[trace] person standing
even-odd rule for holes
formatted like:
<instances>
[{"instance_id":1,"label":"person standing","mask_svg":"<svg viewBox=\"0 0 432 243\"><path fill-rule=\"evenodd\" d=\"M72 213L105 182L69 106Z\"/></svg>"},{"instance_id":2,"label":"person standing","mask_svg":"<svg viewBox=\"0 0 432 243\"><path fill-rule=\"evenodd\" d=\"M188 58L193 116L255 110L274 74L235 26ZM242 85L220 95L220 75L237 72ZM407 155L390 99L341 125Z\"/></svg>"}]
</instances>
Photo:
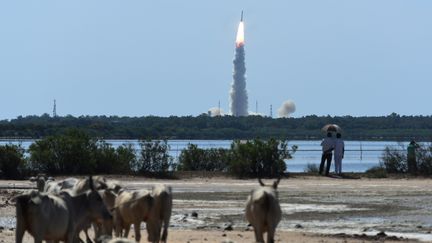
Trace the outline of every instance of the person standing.
<instances>
[{"instance_id":1,"label":"person standing","mask_svg":"<svg viewBox=\"0 0 432 243\"><path fill-rule=\"evenodd\" d=\"M416 153L416 149L420 147L414 140L412 140L407 147L407 155L408 169L408 173L412 174L416 174L417 172L417 168Z\"/></svg>"},{"instance_id":2,"label":"person standing","mask_svg":"<svg viewBox=\"0 0 432 243\"><path fill-rule=\"evenodd\" d=\"M323 139L322 143L321 141L322 151L322 155L321 162L319 170L319 174L322 174L324 169L324 165L327 160L327 163L325 175L328 176L329 174L331 164L332 156L332 152L334 148L334 140L332 137L332 133L328 132L330 133L327 133L327 137Z\"/></svg>"},{"instance_id":3,"label":"person standing","mask_svg":"<svg viewBox=\"0 0 432 243\"><path fill-rule=\"evenodd\" d=\"M335 172L336 174L341 175L342 173L342 160L344 157L344 142L341 137L341 133L337 133L335 143L334 152L335 168Z\"/></svg>"}]
</instances>

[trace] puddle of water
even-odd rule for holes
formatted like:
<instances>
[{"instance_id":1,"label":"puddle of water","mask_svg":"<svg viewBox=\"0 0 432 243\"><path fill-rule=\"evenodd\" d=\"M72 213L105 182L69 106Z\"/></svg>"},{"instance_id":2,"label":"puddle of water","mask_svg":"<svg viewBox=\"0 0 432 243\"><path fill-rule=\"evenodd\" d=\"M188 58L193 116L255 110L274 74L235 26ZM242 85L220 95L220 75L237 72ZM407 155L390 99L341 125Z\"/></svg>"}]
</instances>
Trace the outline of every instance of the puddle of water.
<instances>
[{"instance_id":1,"label":"puddle of water","mask_svg":"<svg viewBox=\"0 0 432 243\"><path fill-rule=\"evenodd\" d=\"M0 227L5 227L3 228L8 229L15 228L16 224L16 220L15 217L0 217Z\"/></svg>"},{"instance_id":2,"label":"puddle of water","mask_svg":"<svg viewBox=\"0 0 432 243\"><path fill-rule=\"evenodd\" d=\"M292 214L302 212L316 212L325 213L338 212L357 211L361 211L368 210L368 208L353 208L343 204L335 204L331 205L323 204L296 204L282 203L280 204L282 209L285 214Z\"/></svg>"},{"instance_id":3,"label":"puddle of water","mask_svg":"<svg viewBox=\"0 0 432 243\"><path fill-rule=\"evenodd\" d=\"M359 230L349 229L309 229L305 230L292 230L295 231L299 231L312 233L316 233L330 235L343 234L352 235L356 235L354 234L360 235L364 234L368 236L376 236L381 231L372 231L364 232ZM408 233L396 232L385 231L386 236L390 236L401 237L406 239L417 240L423 242L431 242L432 240L432 234L419 233L409 232Z\"/></svg>"},{"instance_id":4,"label":"puddle of water","mask_svg":"<svg viewBox=\"0 0 432 243\"><path fill-rule=\"evenodd\" d=\"M385 232L387 235L392 236L401 237L410 239L414 239L425 242L431 242L432 240L432 236L431 234L417 233L408 233L390 232Z\"/></svg>"},{"instance_id":5,"label":"puddle of water","mask_svg":"<svg viewBox=\"0 0 432 243\"><path fill-rule=\"evenodd\" d=\"M205 225L207 223L203 220L194 218L187 216L186 216L183 214L176 214L171 217L171 219L170 226L174 227L185 228L189 228L193 226L195 228L199 226Z\"/></svg>"}]
</instances>

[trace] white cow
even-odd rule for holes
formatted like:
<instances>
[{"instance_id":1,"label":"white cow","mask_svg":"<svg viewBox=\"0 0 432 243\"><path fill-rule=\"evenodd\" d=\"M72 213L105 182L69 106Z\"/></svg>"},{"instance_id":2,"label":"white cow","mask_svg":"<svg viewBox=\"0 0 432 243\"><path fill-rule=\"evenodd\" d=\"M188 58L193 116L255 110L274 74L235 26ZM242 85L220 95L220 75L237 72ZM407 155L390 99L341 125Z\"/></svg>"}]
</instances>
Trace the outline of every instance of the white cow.
<instances>
[{"instance_id":1,"label":"white cow","mask_svg":"<svg viewBox=\"0 0 432 243\"><path fill-rule=\"evenodd\" d=\"M171 187L163 185L155 185L152 190L152 194L154 201L146 226L148 234L148 241L156 243L160 241L163 242L167 242L168 231L169 223L171 215L172 207L172 196ZM162 225L163 227L163 231L161 236Z\"/></svg>"},{"instance_id":2,"label":"white cow","mask_svg":"<svg viewBox=\"0 0 432 243\"><path fill-rule=\"evenodd\" d=\"M281 219L282 214L278 199L277 187L279 183L280 178L270 186L266 186L259 178L260 187L252 191L247 200L246 209L245 214L247 219L254 229L255 236L256 242L264 243L264 239L263 234L267 231L267 243L273 243L275 234L276 228Z\"/></svg>"}]
</instances>

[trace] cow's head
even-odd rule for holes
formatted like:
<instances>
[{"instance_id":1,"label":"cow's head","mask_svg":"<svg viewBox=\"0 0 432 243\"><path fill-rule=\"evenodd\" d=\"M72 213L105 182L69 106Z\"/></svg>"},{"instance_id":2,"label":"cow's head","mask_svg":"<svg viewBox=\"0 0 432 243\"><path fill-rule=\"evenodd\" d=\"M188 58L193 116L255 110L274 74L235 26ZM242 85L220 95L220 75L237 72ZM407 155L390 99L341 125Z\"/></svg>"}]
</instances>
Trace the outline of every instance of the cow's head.
<instances>
[{"instance_id":1,"label":"cow's head","mask_svg":"<svg viewBox=\"0 0 432 243\"><path fill-rule=\"evenodd\" d=\"M45 175L47 174L39 174L35 177L31 177L28 179L32 182L36 182L37 187L38 191L43 192L45 187L46 182L50 179Z\"/></svg>"},{"instance_id":2,"label":"cow's head","mask_svg":"<svg viewBox=\"0 0 432 243\"><path fill-rule=\"evenodd\" d=\"M277 189L279 183L281 178L279 176L278 179L276 181L275 180L271 186L273 189ZM262 180L260 179L262 178L258 178L259 184L264 187L266 186Z\"/></svg>"}]
</instances>

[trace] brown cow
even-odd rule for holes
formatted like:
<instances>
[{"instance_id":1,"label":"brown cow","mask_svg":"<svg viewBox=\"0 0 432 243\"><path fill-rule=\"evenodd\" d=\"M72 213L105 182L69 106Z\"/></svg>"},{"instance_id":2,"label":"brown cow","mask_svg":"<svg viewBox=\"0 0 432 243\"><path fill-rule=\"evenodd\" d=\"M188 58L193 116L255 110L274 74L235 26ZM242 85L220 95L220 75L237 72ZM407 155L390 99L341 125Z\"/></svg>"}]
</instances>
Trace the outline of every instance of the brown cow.
<instances>
[{"instance_id":1,"label":"brown cow","mask_svg":"<svg viewBox=\"0 0 432 243\"><path fill-rule=\"evenodd\" d=\"M138 243L141 238L140 229L140 225L142 221L146 222L149 216L154 201L149 191L145 190L141 190L139 191L129 192L123 191L119 194L115 201L114 214L115 233L116 237L127 237L130 229L130 225L133 224L135 232L135 238ZM123 229L125 231L123 234Z\"/></svg>"},{"instance_id":2,"label":"brown cow","mask_svg":"<svg viewBox=\"0 0 432 243\"><path fill-rule=\"evenodd\" d=\"M93 227L95 232L95 237L96 239L102 235L106 235L111 236L112 234L114 224L112 219L108 220L107 220L102 223L93 223ZM99 193L102 198L105 205L109 211L113 211L115 204L115 199L117 198L117 194L114 191L114 189L105 189L103 190L98 190Z\"/></svg>"},{"instance_id":3,"label":"brown cow","mask_svg":"<svg viewBox=\"0 0 432 243\"><path fill-rule=\"evenodd\" d=\"M166 242L167 240L169 223L171 215L172 207L172 196L171 187L163 185L155 185L152 191L152 195L154 199L154 203L149 217L147 221L147 225L148 239L149 242ZM161 235L162 224L163 226L163 231Z\"/></svg>"}]
</instances>

